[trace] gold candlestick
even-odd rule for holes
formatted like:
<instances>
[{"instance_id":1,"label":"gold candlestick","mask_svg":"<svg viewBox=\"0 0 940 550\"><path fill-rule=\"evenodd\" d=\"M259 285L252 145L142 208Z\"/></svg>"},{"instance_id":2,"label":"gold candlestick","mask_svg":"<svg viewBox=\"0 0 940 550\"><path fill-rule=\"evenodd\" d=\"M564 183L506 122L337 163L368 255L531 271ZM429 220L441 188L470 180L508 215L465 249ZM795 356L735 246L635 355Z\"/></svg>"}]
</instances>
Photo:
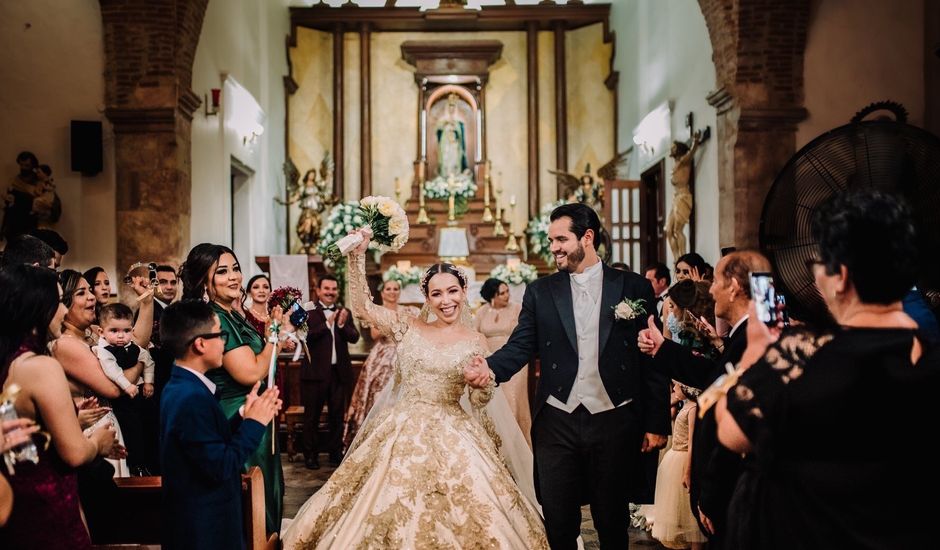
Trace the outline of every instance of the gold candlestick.
<instances>
[{"instance_id":1,"label":"gold candlestick","mask_svg":"<svg viewBox=\"0 0 940 550\"><path fill-rule=\"evenodd\" d=\"M396 177L394 180L394 190L396 198L397 203L401 204L401 191L402 193L400 179Z\"/></svg>"},{"instance_id":2,"label":"gold candlestick","mask_svg":"<svg viewBox=\"0 0 940 550\"><path fill-rule=\"evenodd\" d=\"M430 224L431 222L426 210L425 205L425 196L424 183L423 179L419 181L419 211L418 216L416 222L418 224Z\"/></svg>"},{"instance_id":3,"label":"gold candlestick","mask_svg":"<svg viewBox=\"0 0 940 550\"><path fill-rule=\"evenodd\" d=\"M497 237L502 237L506 235L505 229L504 229L501 218L502 218L500 210L498 198L495 203L495 211L496 209L494 227L493 231L493 235Z\"/></svg>"},{"instance_id":4,"label":"gold candlestick","mask_svg":"<svg viewBox=\"0 0 940 550\"><path fill-rule=\"evenodd\" d=\"M484 212L481 220L485 223L491 223L494 219L493 214L490 209L490 205L491 167L490 161L487 161L487 167L484 182Z\"/></svg>"},{"instance_id":5,"label":"gold candlestick","mask_svg":"<svg viewBox=\"0 0 940 550\"><path fill-rule=\"evenodd\" d=\"M502 216L500 210L500 198L503 191L500 185L498 185L493 189L496 196L495 203L495 219L493 235L501 237L506 235L506 233L502 223Z\"/></svg>"},{"instance_id":6,"label":"gold candlestick","mask_svg":"<svg viewBox=\"0 0 940 550\"><path fill-rule=\"evenodd\" d=\"M519 252L519 247L514 232L514 211L516 204L515 195L512 195L510 199L510 211L509 224L508 237L505 249L508 252Z\"/></svg>"}]
</instances>

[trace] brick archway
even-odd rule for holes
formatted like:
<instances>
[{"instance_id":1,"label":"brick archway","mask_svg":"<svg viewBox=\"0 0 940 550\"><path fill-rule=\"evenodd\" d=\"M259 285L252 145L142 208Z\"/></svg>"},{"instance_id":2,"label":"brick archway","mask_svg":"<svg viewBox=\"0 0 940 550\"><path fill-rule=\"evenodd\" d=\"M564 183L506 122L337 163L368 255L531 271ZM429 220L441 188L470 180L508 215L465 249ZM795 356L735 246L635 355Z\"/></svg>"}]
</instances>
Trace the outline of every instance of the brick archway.
<instances>
[{"instance_id":1,"label":"brick archway","mask_svg":"<svg viewBox=\"0 0 940 550\"><path fill-rule=\"evenodd\" d=\"M116 187L117 266L120 271L136 261L163 261L180 259L189 243L191 180L191 117L201 102L191 89L193 63L208 0L99 0L103 22L105 57L106 114L113 126L115 137Z\"/></svg>"},{"instance_id":2,"label":"brick archway","mask_svg":"<svg viewBox=\"0 0 940 550\"><path fill-rule=\"evenodd\" d=\"M719 194L719 217L723 220L733 219L735 223L719 225L719 241L722 246L756 247L758 226L764 199L776 175L795 152L796 125L808 116L803 104L803 63L810 9L810 0L699 0L712 45L717 87L708 97L709 103L717 109L717 130Z\"/></svg>"}]
</instances>

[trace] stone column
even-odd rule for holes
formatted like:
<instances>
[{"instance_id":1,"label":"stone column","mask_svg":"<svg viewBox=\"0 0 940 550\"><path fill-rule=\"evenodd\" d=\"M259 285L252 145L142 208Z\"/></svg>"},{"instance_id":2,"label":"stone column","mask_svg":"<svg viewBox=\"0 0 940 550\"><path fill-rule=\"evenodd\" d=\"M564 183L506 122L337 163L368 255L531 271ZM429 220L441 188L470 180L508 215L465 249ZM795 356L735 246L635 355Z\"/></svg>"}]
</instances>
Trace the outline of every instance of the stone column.
<instances>
[{"instance_id":1,"label":"stone column","mask_svg":"<svg viewBox=\"0 0 940 550\"><path fill-rule=\"evenodd\" d=\"M810 7L808 0L698 0L711 38L718 88L706 98L717 111L716 138L706 146L718 146L719 208L719 241L721 246L754 247L758 245L759 222L765 198L776 176L795 152L796 125L808 116L803 104L803 62Z\"/></svg>"},{"instance_id":2,"label":"stone column","mask_svg":"<svg viewBox=\"0 0 940 550\"><path fill-rule=\"evenodd\" d=\"M175 108L155 109L108 109L107 114L113 125L115 135L117 254L118 269L123 270L136 261L181 262L189 248L191 205L191 124L193 109L200 101L190 92L186 103Z\"/></svg>"},{"instance_id":3,"label":"stone column","mask_svg":"<svg viewBox=\"0 0 940 550\"><path fill-rule=\"evenodd\" d=\"M191 89L193 61L208 0L99 0L104 31L105 65L106 115L113 125L115 135L117 264L120 271L137 261L181 261L188 250L191 210L191 117L202 102Z\"/></svg>"}]
</instances>

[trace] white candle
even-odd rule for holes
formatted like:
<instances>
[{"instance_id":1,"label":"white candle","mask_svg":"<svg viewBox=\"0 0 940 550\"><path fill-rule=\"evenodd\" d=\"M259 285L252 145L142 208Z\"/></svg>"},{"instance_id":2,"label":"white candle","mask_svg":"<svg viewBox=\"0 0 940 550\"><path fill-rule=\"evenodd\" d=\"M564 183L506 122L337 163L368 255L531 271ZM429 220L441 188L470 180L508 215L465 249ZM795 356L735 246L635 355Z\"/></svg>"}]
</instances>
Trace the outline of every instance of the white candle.
<instances>
[{"instance_id":1,"label":"white candle","mask_svg":"<svg viewBox=\"0 0 940 550\"><path fill-rule=\"evenodd\" d=\"M421 157L422 159L426 158L427 125L427 121L426 117L427 115L426 110L422 110L420 119L421 131Z\"/></svg>"},{"instance_id":2,"label":"white candle","mask_svg":"<svg viewBox=\"0 0 940 550\"><path fill-rule=\"evenodd\" d=\"M518 269L522 261L518 258L508 258L506 262L506 264L509 269L514 271Z\"/></svg>"}]
</instances>

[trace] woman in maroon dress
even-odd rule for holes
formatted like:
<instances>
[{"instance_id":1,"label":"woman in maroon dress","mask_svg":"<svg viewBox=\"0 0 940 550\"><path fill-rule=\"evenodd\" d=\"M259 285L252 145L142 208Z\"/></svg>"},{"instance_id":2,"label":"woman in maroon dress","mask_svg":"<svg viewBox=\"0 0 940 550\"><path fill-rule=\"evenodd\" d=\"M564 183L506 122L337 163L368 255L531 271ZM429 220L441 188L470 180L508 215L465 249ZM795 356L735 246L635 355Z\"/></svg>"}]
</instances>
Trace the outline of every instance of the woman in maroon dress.
<instances>
[{"instance_id":1,"label":"woman in maroon dress","mask_svg":"<svg viewBox=\"0 0 940 550\"><path fill-rule=\"evenodd\" d=\"M110 454L114 448L115 432L111 426L100 427L86 439L82 432L63 369L57 361L46 355L46 341L60 335L66 309L61 300L62 290L53 271L40 267L16 265L0 270L0 383L6 392L14 383L21 387L14 403L19 417L35 420L50 436L52 445L46 446L37 437L38 463L20 462L15 465L15 475L0 469L13 489L14 506L6 525L0 529L0 548L91 548L91 542L81 516L75 468L92 460L97 456Z\"/></svg>"},{"instance_id":2,"label":"woman in maroon dress","mask_svg":"<svg viewBox=\"0 0 940 550\"><path fill-rule=\"evenodd\" d=\"M243 305L246 320L264 337L266 338L265 329L270 319L270 314L268 303L271 293L271 287L269 278L263 274L259 274L250 278L246 287L246 299Z\"/></svg>"}]
</instances>

